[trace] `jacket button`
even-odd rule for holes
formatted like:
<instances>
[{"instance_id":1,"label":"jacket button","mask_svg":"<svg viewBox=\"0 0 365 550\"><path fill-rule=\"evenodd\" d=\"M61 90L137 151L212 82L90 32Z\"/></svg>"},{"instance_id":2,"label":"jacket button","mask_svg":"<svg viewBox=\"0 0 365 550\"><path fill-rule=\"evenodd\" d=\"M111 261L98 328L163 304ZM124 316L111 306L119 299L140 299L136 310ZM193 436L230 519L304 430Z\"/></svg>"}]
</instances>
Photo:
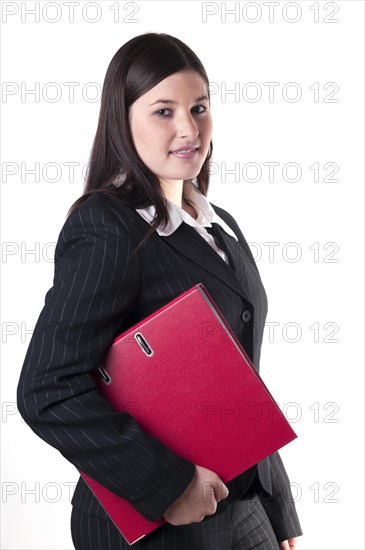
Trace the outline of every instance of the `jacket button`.
<instances>
[{"instance_id":1,"label":"jacket button","mask_svg":"<svg viewBox=\"0 0 365 550\"><path fill-rule=\"evenodd\" d=\"M245 322L246 322L250 321L251 317L251 312L247 309L248 310L244 310L241 316L242 320Z\"/></svg>"}]
</instances>

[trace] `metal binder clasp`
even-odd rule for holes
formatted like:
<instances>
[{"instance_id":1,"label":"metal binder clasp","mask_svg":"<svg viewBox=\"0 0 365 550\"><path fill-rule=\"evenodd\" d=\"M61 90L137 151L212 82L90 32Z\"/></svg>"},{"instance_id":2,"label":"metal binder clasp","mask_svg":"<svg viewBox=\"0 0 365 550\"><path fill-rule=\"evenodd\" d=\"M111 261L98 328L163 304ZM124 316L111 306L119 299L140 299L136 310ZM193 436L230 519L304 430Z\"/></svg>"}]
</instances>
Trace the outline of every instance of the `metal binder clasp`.
<instances>
[{"instance_id":1,"label":"metal binder clasp","mask_svg":"<svg viewBox=\"0 0 365 550\"><path fill-rule=\"evenodd\" d=\"M134 336L138 344L146 355L150 357L151 356L153 355L153 351L152 349L149 345L146 340L140 332L137 332Z\"/></svg>"},{"instance_id":2,"label":"metal binder clasp","mask_svg":"<svg viewBox=\"0 0 365 550\"><path fill-rule=\"evenodd\" d=\"M105 384L110 384L111 380L111 379L107 372L104 368L105 367L99 366L98 369L100 375L102 379Z\"/></svg>"}]
</instances>

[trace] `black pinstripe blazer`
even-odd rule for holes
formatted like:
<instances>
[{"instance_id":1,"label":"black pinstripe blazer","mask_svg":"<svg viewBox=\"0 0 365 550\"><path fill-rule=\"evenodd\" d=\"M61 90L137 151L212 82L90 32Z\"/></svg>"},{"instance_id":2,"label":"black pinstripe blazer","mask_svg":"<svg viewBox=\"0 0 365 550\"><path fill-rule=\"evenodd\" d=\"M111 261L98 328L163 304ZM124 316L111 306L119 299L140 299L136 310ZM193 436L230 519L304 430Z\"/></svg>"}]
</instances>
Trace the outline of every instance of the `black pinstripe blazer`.
<instances>
[{"instance_id":1,"label":"black pinstripe blazer","mask_svg":"<svg viewBox=\"0 0 365 550\"><path fill-rule=\"evenodd\" d=\"M230 264L226 263L195 229L184 222L170 236L159 236L155 231L134 257L128 258L149 225L135 210L124 205L118 199L94 192L65 221L56 243L53 287L48 290L26 354L17 389L17 405L22 416L36 434L55 448L74 465L110 490L129 501L142 515L151 520L160 518L168 506L182 494L194 476L195 466L171 451L156 439L143 432L133 417L125 413L115 412L99 393L90 372L97 368L99 356L112 342L116 336L198 282L204 284L258 370L267 306L267 298L258 270L248 246L234 218L222 208L211 204L217 214L228 224L238 237L238 242L218 227ZM256 472L263 488L263 503L279 540L302 534L294 504L290 496L289 481L279 454L275 453L227 484L231 495L218 504L217 513L247 490ZM72 501L74 506L88 513L107 518L106 514L84 481L80 477Z\"/></svg>"}]
</instances>

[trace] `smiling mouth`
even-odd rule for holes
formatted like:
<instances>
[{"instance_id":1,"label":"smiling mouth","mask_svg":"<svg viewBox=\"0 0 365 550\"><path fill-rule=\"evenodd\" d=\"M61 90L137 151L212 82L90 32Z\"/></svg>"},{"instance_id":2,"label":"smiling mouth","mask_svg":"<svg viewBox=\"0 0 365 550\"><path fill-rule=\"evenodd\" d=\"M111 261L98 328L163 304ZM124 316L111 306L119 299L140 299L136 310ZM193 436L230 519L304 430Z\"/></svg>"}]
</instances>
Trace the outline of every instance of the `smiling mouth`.
<instances>
[{"instance_id":1,"label":"smiling mouth","mask_svg":"<svg viewBox=\"0 0 365 550\"><path fill-rule=\"evenodd\" d=\"M187 159L185 160L193 159L196 157L199 150L199 146L195 148L190 148L180 149L173 151L170 152L171 155L177 158L182 159Z\"/></svg>"},{"instance_id":2,"label":"smiling mouth","mask_svg":"<svg viewBox=\"0 0 365 550\"><path fill-rule=\"evenodd\" d=\"M176 154L187 154L192 153L198 150L200 148L198 147L193 147L195 148L176 149L178 150L171 151L171 153Z\"/></svg>"}]
</instances>

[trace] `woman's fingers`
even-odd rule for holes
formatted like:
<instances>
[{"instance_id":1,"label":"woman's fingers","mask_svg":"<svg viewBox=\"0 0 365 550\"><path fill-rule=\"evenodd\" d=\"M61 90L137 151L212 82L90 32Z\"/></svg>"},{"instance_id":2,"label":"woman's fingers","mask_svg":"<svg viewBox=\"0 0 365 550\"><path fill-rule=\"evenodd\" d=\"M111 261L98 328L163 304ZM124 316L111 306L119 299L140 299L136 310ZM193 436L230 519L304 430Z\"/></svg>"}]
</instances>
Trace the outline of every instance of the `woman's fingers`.
<instances>
[{"instance_id":1,"label":"woman's fingers","mask_svg":"<svg viewBox=\"0 0 365 550\"><path fill-rule=\"evenodd\" d=\"M167 521L174 525L182 525L202 521L206 516L213 515L217 509L217 503L228 496L229 492L228 489L218 475L211 471L203 467L196 465L196 472L194 478L181 496L165 511L164 516Z\"/></svg>"},{"instance_id":2,"label":"woman's fingers","mask_svg":"<svg viewBox=\"0 0 365 550\"><path fill-rule=\"evenodd\" d=\"M229 493L229 491L225 484L220 480L220 481L216 483L215 482L213 486L216 503L228 497Z\"/></svg>"}]
</instances>

